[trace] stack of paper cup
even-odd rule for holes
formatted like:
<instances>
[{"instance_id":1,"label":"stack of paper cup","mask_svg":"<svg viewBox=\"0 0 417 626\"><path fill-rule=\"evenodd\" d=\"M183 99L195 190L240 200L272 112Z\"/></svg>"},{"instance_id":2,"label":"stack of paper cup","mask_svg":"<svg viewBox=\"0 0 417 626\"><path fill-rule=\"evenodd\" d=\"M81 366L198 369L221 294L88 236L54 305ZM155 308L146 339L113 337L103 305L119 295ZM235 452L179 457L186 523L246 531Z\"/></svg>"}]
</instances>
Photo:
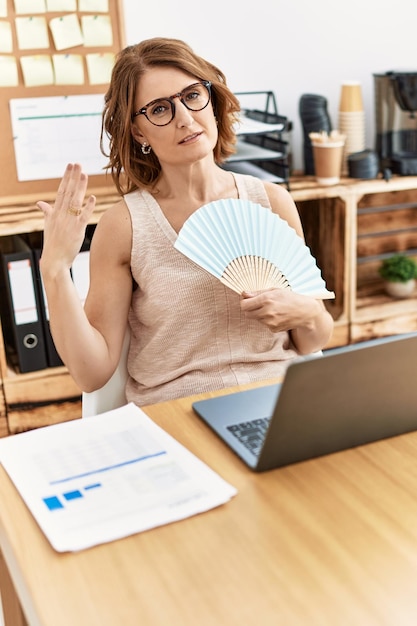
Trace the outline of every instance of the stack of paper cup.
<instances>
[{"instance_id":1,"label":"stack of paper cup","mask_svg":"<svg viewBox=\"0 0 417 626\"><path fill-rule=\"evenodd\" d=\"M359 82L351 81L346 81L342 83L339 108L338 130L346 136L342 165L342 173L347 175L348 169L348 165L347 158L350 154L363 151L365 148L365 116L362 99L361 86Z\"/></svg>"}]
</instances>

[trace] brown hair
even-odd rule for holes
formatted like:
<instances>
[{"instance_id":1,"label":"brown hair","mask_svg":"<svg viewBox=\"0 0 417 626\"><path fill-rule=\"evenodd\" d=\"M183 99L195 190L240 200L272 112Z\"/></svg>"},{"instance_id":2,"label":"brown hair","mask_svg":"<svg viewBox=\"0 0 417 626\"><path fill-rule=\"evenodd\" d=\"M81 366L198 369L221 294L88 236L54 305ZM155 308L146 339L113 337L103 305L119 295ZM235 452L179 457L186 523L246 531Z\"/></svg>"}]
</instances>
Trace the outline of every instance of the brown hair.
<instances>
[{"instance_id":1,"label":"brown hair","mask_svg":"<svg viewBox=\"0 0 417 626\"><path fill-rule=\"evenodd\" d=\"M132 137L131 126L135 103L136 92L139 80L146 70L153 67L167 66L176 68L200 80L211 80L212 103L218 126L218 140L214 150L215 161L220 164L235 152L236 135L233 128L240 105L235 95L228 88L224 74L215 66L196 54L185 42L176 39L162 38L153 38L125 48L118 55L113 69L109 88L105 96L105 102L102 118L101 141L101 150L110 160L105 170L109 171L120 194L124 194L139 188L152 187L159 177L161 170L159 160L153 152L144 157L137 142ZM104 148L104 134L109 138L109 155Z\"/></svg>"}]
</instances>

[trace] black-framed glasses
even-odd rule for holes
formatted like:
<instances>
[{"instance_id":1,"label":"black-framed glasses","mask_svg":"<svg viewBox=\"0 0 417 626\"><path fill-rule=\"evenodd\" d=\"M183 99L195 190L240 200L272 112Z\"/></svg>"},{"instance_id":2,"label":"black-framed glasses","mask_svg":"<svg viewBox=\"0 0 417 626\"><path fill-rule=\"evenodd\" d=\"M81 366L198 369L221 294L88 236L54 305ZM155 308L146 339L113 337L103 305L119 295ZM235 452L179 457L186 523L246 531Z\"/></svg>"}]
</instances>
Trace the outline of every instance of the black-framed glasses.
<instances>
[{"instance_id":1,"label":"black-framed glasses","mask_svg":"<svg viewBox=\"0 0 417 626\"><path fill-rule=\"evenodd\" d=\"M167 125L174 119L176 109L174 100L178 98L186 108L192 111L201 111L209 104L211 97L211 81L199 81L185 88L184 90L169 97L156 99L146 105L133 114L132 118L143 114L153 124L157 126L163 126Z\"/></svg>"}]
</instances>

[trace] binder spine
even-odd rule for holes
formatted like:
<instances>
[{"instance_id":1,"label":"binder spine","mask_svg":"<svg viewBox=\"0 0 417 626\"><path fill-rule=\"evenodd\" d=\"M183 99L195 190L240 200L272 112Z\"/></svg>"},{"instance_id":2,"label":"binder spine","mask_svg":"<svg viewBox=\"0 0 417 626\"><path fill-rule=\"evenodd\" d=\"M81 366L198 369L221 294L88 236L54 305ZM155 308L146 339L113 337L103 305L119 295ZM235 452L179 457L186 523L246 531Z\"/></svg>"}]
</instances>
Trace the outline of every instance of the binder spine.
<instances>
[{"instance_id":1,"label":"binder spine","mask_svg":"<svg viewBox=\"0 0 417 626\"><path fill-rule=\"evenodd\" d=\"M7 319L5 340L11 350L16 353L20 372L24 373L43 369L47 367L46 349L42 324L40 302L36 287L36 280L34 270L34 262L30 248L24 250L24 246L16 245L18 251L2 254L4 287L6 298L2 298L2 316L5 315Z\"/></svg>"}]
</instances>

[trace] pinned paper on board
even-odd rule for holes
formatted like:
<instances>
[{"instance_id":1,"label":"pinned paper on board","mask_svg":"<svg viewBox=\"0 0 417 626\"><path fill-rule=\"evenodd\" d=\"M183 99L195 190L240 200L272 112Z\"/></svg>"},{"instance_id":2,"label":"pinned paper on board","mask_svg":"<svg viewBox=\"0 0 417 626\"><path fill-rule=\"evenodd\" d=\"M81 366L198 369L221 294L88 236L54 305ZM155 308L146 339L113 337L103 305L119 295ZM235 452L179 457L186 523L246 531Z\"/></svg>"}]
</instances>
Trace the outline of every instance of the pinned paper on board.
<instances>
[{"instance_id":1,"label":"pinned paper on board","mask_svg":"<svg viewBox=\"0 0 417 626\"><path fill-rule=\"evenodd\" d=\"M45 13L46 11L45 0L14 0L15 11L17 15L29 14L30 15L41 13Z\"/></svg>"},{"instance_id":2,"label":"pinned paper on board","mask_svg":"<svg viewBox=\"0 0 417 626\"><path fill-rule=\"evenodd\" d=\"M13 56L0 55L0 87L14 87L18 85L18 77L17 62L15 57Z\"/></svg>"},{"instance_id":3,"label":"pinned paper on board","mask_svg":"<svg viewBox=\"0 0 417 626\"><path fill-rule=\"evenodd\" d=\"M89 94L87 95L59 96L13 99L9 101L18 181L28 181L61 178L68 162L82 162L84 171L89 175L102 175L108 159L101 153L100 146L101 121L104 102L104 94ZM108 151L108 144L103 147Z\"/></svg>"},{"instance_id":4,"label":"pinned paper on board","mask_svg":"<svg viewBox=\"0 0 417 626\"><path fill-rule=\"evenodd\" d=\"M97 15L81 16L81 24L84 41L84 45L87 47L101 47L112 46L113 42L113 37L111 21L109 16Z\"/></svg>"},{"instance_id":5,"label":"pinned paper on board","mask_svg":"<svg viewBox=\"0 0 417 626\"><path fill-rule=\"evenodd\" d=\"M57 12L61 11L66 12L75 12L77 9L77 4L76 0L46 0L47 11L52 12Z\"/></svg>"},{"instance_id":6,"label":"pinned paper on board","mask_svg":"<svg viewBox=\"0 0 417 626\"><path fill-rule=\"evenodd\" d=\"M109 4L108 0L79 0L79 12L102 13L107 13L109 10Z\"/></svg>"},{"instance_id":7,"label":"pinned paper on board","mask_svg":"<svg viewBox=\"0 0 417 626\"><path fill-rule=\"evenodd\" d=\"M24 83L26 87L42 86L54 84L54 74L50 55L33 55L21 57L20 61L23 75Z\"/></svg>"},{"instance_id":8,"label":"pinned paper on board","mask_svg":"<svg viewBox=\"0 0 417 626\"><path fill-rule=\"evenodd\" d=\"M115 57L114 53L92 53L86 55L86 59L89 83L90 85L101 84L107 84L110 82L111 74L113 68Z\"/></svg>"},{"instance_id":9,"label":"pinned paper on board","mask_svg":"<svg viewBox=\"0 0 417 626\"><path fill-rule=\"evenodd\" d=\"M58 51L76 46L83 45L84 41L78 18L76 14L69 14L71 15L57 17L50 20L49 24L53 38L55 47Z\"/></svg>"},{"instance_id":10,"label":"pinned paper on board","mask_svg":"<svg viewBox=\"0 0 417 626\"><path fill-rule=\"evenodd\" d=\"M11 23L4 21L6 22L0 22L0 53L9 53L13 52L13 43L12 38Z\"/></svg>"},{"instance_id":11,"label":"pinned paper on board","mask_svg":"<svg viewBox=\"0 0 417 626\"><path fill-rule=\"evenodd\" d=\"M56 85L80 85L84 84L84 69L82 56L77 54L54 54L52 57Z\"/></svg>"},{"instance_id":12,"label":"pinned paper on board","mask_svg":"<svg viewBox=\"0 0 417 626\"><path fill-rule=\"evenodd\" d=\"M49 49L49 42L47 26L45 17L39 17L29 16L27 17L17 17L15 21L18 46L19 50Z\"/></svg>"}]
</instances>

